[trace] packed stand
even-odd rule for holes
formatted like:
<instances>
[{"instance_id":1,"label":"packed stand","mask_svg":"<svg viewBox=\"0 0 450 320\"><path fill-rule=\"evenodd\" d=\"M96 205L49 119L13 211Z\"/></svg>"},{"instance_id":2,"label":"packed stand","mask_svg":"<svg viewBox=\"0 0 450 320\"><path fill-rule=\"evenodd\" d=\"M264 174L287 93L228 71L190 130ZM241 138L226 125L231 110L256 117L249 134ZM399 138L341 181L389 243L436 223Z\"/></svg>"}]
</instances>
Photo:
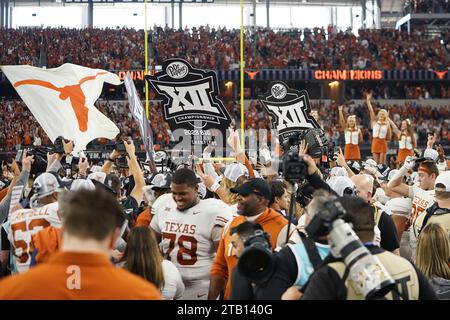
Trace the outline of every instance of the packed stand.
<instances>
[{"instance_id":1,"label":"packed stand","mask_svg":"<svg viewBox=\"0 0 450 320\"><path fill-rule=\"evenodd\" d=\"M404 0L404 14L411 13L450 13L450 2L447 0Z\"/></svg>"},{"instance_id":2,"label":"packed stand","mask_svg":"<svg viewBox=\"0 0 450 320\"><path fill-rule=\"evenodd\" d=\"M294 29L287 31L276 31L272 29L261 28L254 30L246 30L244 52L246 69L284 69L288 68L313 69L440 69L448 66L445 48L441 43L439 38L428 39L423 30L415 30L409 34L391 29L373 30L359 30L356 36L350 30L339 31L331 25L327 29L321 28ZM131 29L51 29L22 28L3 31L0 35L0 64L36 64L43 63L49 67L57 67L64 63L72 63L90 67L112 70L144 69L143 31ZM186 59L194 66L205 69L222 70L239 69L240 30L236 29L215 29L207 26L177 31L156 27L149 32L151 66L160 65L169 58L178 57Z\"/></svg>"},{"instance_id":3,"label":"packed stand","mask_svg":"<svg viewBox=\"0 0 450 320\"><path fill-rule=\"evenodd\" d=\"M2 101L0 105L0 150L5 151L17 150L22 146L49 146L51 142L45 133L39 126L34 117L23 103L16 101ZM433 107L425 103L415 102L406 102L402 105L378 104L377 108L389 109L392 120L398 122L408 117L414 123L419 145L425 145L427 140L427 133L432 132L436 133L438 142L446 146L450 140L449 123L449 106ZM118 101L100 101L97 105L98 109L117 125L122 135L132 137L143 148L140 138L139 128L136 124L129 111L128 102ZM317 111L320 124L324 129L328 139L336 145L342 145L342 136L339 132L337 123L338 115L338 103L326 103L322 101L312 103L312 110ZM154 136L154 143L157 150L164 149L174 143L174 138L167 123L163 119L162 107L160 103L149 102L149 117ZM270 118L258 101L251 101L245 112L245 129L265 129L270 130ZM369 143L371 136L368 124L368 110L362 105L351 104L345 108L345 112L356 115L360 120L358 124L362 131L365 143ZM240 111L240 103L229 100L225 105L232 118L237 120L239 127ZM104 139L98 139L90 144L88 148L95 148L109 143ZM271 137L269 132L269 142Z\"/></svg>"}]
</instances>

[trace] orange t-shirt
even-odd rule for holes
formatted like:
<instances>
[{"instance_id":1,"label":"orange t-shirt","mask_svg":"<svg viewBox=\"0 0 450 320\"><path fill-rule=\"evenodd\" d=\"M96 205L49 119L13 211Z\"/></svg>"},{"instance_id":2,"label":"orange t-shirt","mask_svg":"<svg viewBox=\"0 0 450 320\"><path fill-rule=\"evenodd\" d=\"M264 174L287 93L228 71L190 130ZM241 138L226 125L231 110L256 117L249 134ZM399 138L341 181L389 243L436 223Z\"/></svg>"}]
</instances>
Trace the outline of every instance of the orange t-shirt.
<instances>
[{"instance_id":1,"label":"orange t-shirt","mask_svg":"<svg viewBox=\"0 0 450 320\"><path fill-rule=\"evenodd\" d=\"M37 264L42 263L47 261L58 252L61 246L62 235L62 231L60 228L56 228L52 226L48 226L34 235L32 236L32 240L31 244L32 248L37 250L37 254L35 259Z\"/></svg>"},{"instance_id":2,"label":"orange t-shirt","mask_svg":"<svg viewBox=\"0 0 450 320\"><path fill-rule=\"evenodd\" d=\"M245 216L238 216L232 220L230 224L225 227L224 234L219 243L216 256L213 262L210 274L220 276L227 278L227 283L224 298L228 299L230 294L231 286L231 273L233 269L237 264L238 260L234 254L232 249L230 229L239 225L247 220ZM276 248L279 233L288 223L287 219L272 209L268 209L254 221L262 226L263 230L270 234L272 248Z\"/></svg>"},{"instance_id":3,"label":"orange t-shirt","mask_svg":"<svg viewBox=\"0 0 450 320\"><path fill-rule=\"evenodd\" d=\"M152 216L150 213L150 208L148 207L139 214L136 220L134 227L139 227L143 226L145 227L149 227L151 222Z\"/></svg>"},{"instance_id":4,"label":"orange t-shirt","mask_svg":"<svg viewBox=\"0 0 450 320\"><path fill-rule=\"evenodd\" d=\"M70 299L81 300L161 300L161 293L154 285L140 277L120 268L116 268L108 259L107 255L96 253L59 252L46 263L37 266L22 274L8 277L0 282L0 300L66 300Z\"/></svg>"}]
</instances>

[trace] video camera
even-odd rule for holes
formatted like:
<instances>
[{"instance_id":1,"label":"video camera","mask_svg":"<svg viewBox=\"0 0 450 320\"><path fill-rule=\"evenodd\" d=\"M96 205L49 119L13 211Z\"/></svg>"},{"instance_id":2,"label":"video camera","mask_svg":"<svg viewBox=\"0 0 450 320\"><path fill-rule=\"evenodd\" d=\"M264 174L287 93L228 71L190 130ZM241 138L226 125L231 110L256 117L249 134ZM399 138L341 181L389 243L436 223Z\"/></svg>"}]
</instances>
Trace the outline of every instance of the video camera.
<instances>
[{"instance_id":1,"label":"video camera","mask_svg":"<svg viewBox=\"0 0 450 320\"><path fill-rule=\"evenodd\" d=\"M256 230L254 234L247 239L244 244L245 248L241 254L238 261L238 267L241 274L251 281L256 283L260 283L269 279L274 269L274 260L272 254L270 237L269 234L260 230Z\"/></svg>"},{"instance_id":2,"label":"video camera","mask_svg":"<svg viewBox=\"0 0 450 320\"><path fill-rule=\"evenodd\" d=\"M47 153L52 151L52 148L41 146L39 147L30 148L18 150L16 155L15 160L18 164L22 164L22 159L25 152L27 156L34 156L34 161L31 167L30 176L36 176L43 172L45 172L47 168Z\"/></svg>"},{"instance_id":3,"label":"video camera","mask_svg":"<svg viewBox=\"0 0 450 320\"><path fill-rule=\"evenodd\" d=\"M378 299L383 297L395 287L395 282L377 257L373 255L362 243L349 224L342 219L346 212L337 198L333 197L334 199L323 204L322 210L318 210L309 224L305 229L309 236L313 238L329 235L329 242L331 246L331 253L336 258L342 259L346 266L348 273L348 279L354 291L367 299Z\"/></svg>"}]
</instances>

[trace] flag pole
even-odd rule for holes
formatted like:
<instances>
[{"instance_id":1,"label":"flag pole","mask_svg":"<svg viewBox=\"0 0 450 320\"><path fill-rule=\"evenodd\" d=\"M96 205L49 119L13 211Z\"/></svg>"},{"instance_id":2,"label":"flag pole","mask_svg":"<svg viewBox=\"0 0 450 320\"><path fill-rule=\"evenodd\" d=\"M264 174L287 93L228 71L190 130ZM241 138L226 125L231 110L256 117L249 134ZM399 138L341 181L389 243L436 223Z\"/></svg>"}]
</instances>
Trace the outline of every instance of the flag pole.
<instances>
[{"instance_id":1,"label":"flag pole","mask_svg":"<svg viewBox=\"0 0 450 320\"><path fill-rule=\"evenodd\" d=\"M147 0L144 0L144 29L144 44L145 64L145 74L148 74L148 41L147 20ZM149 119L149 105L148 96L149 98L148 91L148 82L144 80L145 84L145 100L146 114L146 118Z\"/></svg>"}]
</instances>

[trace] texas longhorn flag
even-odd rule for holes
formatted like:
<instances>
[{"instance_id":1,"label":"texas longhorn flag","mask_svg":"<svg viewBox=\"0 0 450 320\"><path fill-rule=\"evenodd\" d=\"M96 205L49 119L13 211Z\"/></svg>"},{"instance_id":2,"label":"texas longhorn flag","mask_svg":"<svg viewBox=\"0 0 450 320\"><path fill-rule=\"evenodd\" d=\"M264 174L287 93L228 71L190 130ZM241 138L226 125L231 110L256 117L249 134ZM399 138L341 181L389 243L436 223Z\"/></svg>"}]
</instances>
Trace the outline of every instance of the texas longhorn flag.
<instances>
[{"instance_id":1,"label":"texas longhorn flag","mask_svg":"<svg viewBox=\"0 0 450 320\"><path fill-rule=\"evenodd\" d=\"M85 149L86 145L94 139L101 137L111 139L115 138L119 132L117 126L97 109L93 105L100 95L105 82L115 85L121 85L120 80L117 75L100 69L93 69L68 63L52 69L45 69L29 66L1 66L1 69L51 140L54 141L59 135L74 141L74 153Z\"/></svg>"}]
</instances>

